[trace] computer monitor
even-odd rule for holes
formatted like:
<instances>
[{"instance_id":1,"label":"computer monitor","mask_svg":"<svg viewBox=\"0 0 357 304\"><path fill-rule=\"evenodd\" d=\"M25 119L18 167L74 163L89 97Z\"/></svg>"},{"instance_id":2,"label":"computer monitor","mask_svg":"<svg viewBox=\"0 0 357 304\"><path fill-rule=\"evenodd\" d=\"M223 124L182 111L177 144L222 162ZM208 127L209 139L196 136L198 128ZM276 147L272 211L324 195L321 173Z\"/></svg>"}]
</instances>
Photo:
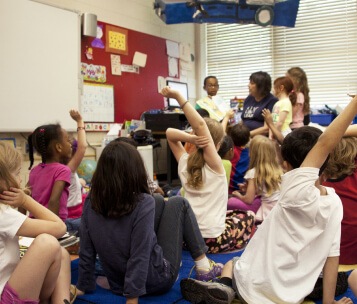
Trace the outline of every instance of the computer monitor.
<instances>
[{"instance_id":1,"label":"computer monitor","mask_svg":"<svg viewBox=\"0 0 357 304\"><path fill-rule=\"evenodd\" d=\"M167 80L167 86L168 86L175 90L179 91L186 101L187 99L188 101L188 88L187 83L179 82L177 81ZM172 98L167 98L168 106L169 109L179 108L180 106L176 99Z\"/></svg>"}]
</instances>

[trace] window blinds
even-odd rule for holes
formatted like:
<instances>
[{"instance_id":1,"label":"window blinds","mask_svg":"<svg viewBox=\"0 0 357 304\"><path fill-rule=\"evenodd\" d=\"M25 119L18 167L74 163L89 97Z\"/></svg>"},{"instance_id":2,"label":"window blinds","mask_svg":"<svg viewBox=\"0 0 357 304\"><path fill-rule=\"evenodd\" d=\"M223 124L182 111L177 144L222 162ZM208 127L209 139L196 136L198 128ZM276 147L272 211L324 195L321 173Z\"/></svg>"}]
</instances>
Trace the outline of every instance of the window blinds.
<instances>
[{"instance_id":1,"label":"window blinds","mask_svg":"<svg viewBox=\"0 0 357 304\"><path fill-rule=\"evenodd\" d=\"M295 28L275 27L262 28L256 25L224 24L207 24L206 29L207 75L216 75L220 83L219 95L230 100L235 96L245 98L248 93L248 80L251 73L261 70L268 72L272 77L272 81L276 78L284 75L287 69L293 66L298 66L304 69L307 74L310 89L311 107L320 108L325 104L334 107L338 104L344 106L350 99L346 93L357 93L357 0L327 0L323 1L301 0Z\"/></svg>"}]
</instances>

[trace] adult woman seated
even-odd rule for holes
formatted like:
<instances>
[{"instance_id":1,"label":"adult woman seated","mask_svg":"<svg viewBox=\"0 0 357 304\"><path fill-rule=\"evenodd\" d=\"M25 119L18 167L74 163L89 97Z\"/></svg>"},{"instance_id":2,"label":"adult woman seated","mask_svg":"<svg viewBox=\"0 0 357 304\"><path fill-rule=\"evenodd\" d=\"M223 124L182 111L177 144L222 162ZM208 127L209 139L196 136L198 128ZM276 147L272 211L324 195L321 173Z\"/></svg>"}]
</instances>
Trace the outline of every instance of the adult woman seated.
<instances>
[{"instance_id":1,"label":"adult woman seated","mask_svg":"<svg viewBox=\"0 0 357 304\"><path fill-rule=\"evenodd\" d=\"M250 129L250 133L251 137L260 134L264 135L268 133L268 128L264 122L264 118L262 115L262 109L268 109L272 111L274 105L278 99L270 93L272 84L271 83L271 78L269 74L265 72L260 71L252 74L249 79L249 95L245 100L243 105L243 109L241 117L244 124Z\"/></svg>"}]
</instances>

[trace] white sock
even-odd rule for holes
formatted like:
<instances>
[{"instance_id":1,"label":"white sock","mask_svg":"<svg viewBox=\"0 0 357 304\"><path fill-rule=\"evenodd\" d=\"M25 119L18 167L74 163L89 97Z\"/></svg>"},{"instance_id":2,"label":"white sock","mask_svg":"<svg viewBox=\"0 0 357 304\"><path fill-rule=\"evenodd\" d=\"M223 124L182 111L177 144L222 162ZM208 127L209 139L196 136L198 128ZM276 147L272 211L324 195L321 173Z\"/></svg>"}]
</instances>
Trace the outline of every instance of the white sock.
<instances>
[{"instance_id":1,"label":"white sock","mask_svg":"<svg viewBox=\"0 0 357 304\"><path fill-rule=\"evenodd\" d=\"M209 271L210 267L209 259L206 257L204 257L204 258L193 262L195 262L196 269L197 268L204 271L205 270Z\"/></svg>"}]
</instances>

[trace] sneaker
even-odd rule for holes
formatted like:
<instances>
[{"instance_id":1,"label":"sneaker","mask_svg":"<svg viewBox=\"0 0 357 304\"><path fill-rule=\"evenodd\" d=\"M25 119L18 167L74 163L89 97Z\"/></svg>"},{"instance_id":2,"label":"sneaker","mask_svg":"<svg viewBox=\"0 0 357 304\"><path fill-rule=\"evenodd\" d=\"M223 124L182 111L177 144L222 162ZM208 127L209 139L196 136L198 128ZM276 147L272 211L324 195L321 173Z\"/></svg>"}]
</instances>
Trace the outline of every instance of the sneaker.
<instances>
[{"instance_id":1,"label":"sneaker","mask_svg":"<svg viewBox=\"0 0 357 304\"><path fill-rule=\"evenodd\" d=\"M189 279L183 279L180 284L182 294L184 299L192 303L199 303L203 302L207 304L230 304L235 297L235 291L231 287L215 282L205 282L192 279L188 278Z\"/></svg>"},{"instance_id":2,"label":"sneaker","mask_svg":"<svg viewBox=\"0 0 357 304\"><path fill-rule=\"evenodd\" d=\"M204 281L206 282L210 281L214 281L221 276L222 268L223 270L224 265L220 263L215 263L214 261L210 260L209 259L210 267L207 271L207 269L201 269L197 267L196 268L196 279L200 281Z\"/></svg>"}]
</instances>

